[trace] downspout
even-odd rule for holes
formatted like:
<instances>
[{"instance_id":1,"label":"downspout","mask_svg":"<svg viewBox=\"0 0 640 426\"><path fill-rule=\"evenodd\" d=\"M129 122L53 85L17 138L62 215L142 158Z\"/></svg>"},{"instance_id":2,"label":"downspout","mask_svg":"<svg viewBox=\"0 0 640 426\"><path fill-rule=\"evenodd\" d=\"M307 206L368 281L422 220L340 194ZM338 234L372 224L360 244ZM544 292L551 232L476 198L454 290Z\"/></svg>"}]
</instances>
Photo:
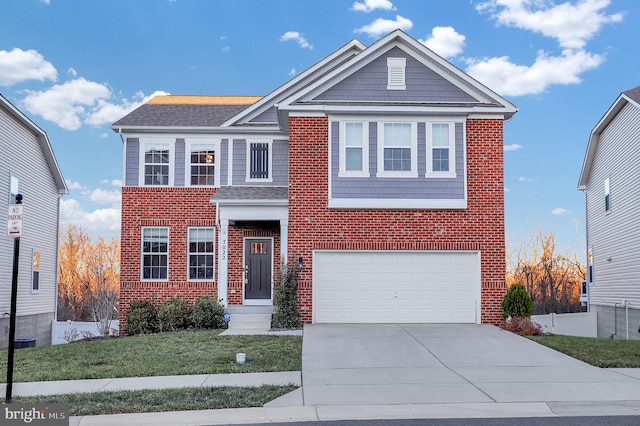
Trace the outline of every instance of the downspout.
<instances>
[{"instance_id":1,"label":"downspout","mask_svg":"<svg viewBox=\"0 0 640 426\"><path fill-rule=\"evenodd\" d=\"M613 339L616 335L617 337L617 308L618 304L616 301L614 304L614 334L613 334L609 337Z\"/></svg>"},{"instance_id":2,"label":"downspout","mask_svg":"<svg viewBox=\"0 0 640 426\"><path fill-rule=\"evenodd\" d=\"M624 303L625 307L626 323L626 340L629 340L629 302L625 300Z\"/></svg>"},{"instance_id":3,"label":"downspout","mask_svg":"<svg viewBox=\"0 0 640 426\"><path fill-rule=\"evenodd\" d=\"M57 201L57 216L58 220L56 222L56 240L57 242L55 252L55 257L56 261L55 263L56 267L55 274L55 292L54 315L54 323L58 321L58 313L59 291L59 274L58 276L59 268L59 260L60 228L60 201L63 194L59 194ZM52 334L52 344L54 337Z\"/></svg>"}]
</instances>

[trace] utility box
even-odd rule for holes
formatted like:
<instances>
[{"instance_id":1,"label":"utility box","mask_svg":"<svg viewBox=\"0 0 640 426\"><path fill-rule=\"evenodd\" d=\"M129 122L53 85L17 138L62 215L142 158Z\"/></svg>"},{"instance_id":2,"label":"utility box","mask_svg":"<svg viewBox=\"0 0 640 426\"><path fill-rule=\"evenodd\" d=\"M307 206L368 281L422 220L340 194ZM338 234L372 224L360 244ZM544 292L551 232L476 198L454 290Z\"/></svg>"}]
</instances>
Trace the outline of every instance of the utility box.
<instances>
[{"instance_id":1,"label":"utility box","mask_svg":"<svg viewBox=\"0 0 640 426\"><path fill-rule=\"evenodd\" d=\"M15 346L13 347L16 349L28 348L37 346L36 345L36 339L32 338L16 338L14 342Z\"/></svg>"}]
</instances>

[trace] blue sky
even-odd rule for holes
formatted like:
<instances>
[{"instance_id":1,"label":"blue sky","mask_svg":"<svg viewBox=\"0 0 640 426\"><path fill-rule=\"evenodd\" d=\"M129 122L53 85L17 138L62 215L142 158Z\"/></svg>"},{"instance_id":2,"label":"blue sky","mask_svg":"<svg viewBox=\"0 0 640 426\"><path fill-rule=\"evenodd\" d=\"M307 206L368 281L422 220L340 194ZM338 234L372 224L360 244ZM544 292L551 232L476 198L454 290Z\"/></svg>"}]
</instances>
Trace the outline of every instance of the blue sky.
<instances>
[{"instance_id":1,"label":"blue sky","mask_svg":"<svg viewBox=\"0 0 640 426\"><path fill-rule=\"evenodd\" d=\"M584 216L583 196L576 188L589 133L621 91L640 85L637 43L640 38L640 2L633 0L239 0L229 1L181 0L3 0L0 4L0 92L47 132L71 193L62 198L61 224L78 224L94 236L119 237L120 189L122 178L122 146L119 138L108 126L157 92L181 95L266 95L295 75L355 38L368 45L396 28L400 28L517 105L521 110L505 127L505 188L507 233L509 240L523 239L540 228L557 232L557 249L583 254Z\"/></svg>"}]
</instances>

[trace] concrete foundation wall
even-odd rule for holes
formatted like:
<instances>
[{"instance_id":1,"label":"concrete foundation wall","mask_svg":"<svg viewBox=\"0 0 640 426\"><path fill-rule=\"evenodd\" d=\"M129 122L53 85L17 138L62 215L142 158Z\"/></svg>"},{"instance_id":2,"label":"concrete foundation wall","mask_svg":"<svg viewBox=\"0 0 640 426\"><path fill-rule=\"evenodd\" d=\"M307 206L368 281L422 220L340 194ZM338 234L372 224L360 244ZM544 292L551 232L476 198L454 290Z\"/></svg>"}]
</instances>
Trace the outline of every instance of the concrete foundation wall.
<instances>
[{"instance_id":1,"label":"concrete foundation wall","mask_svg":"<svg viewBox=\"0 0 640 426\"><path fill-rule=\"evenodd\" d=\"M16 331L15 335L16 339L27 338L32 339L36 339L36 345L38 346L51 344L51 328L54 317L54 312L48 313L20 316L16 317ZM9 340L9 331L10 321L8 316L3 316L0 320L0 349L7 349Z\"/></svg>"},{"instance_id":2,"label":"concrete foundation wall","mask_svg":"<svg viewBox=\"0 0 640 426\"><path fill-rule=\"evenodd\" d=\"M620 305L616 307L610 306L604 306L591 304L590 308L591 312L597 312L598 318L598 338L610 338L640 340L640 306L636 306L624 307Z\"/></svg>"}]
</instances>

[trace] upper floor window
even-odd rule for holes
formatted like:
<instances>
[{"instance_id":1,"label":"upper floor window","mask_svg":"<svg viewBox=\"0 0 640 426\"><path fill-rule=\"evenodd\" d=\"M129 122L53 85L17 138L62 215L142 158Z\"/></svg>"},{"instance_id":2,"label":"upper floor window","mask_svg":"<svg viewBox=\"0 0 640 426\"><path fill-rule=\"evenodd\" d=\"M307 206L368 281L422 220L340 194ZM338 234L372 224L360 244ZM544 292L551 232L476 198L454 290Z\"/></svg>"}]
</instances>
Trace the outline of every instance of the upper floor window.
<instances>
[{"instance_id":1,"label":"upper floor window","mask_svg":"<svg viewBox=\"0 0 640 426\"><path fill-rule=\"evenodd\" d=\"M381 177L417 177L417 127L416 123L390 122L379 123L378 134L378 171L377 175Z\"/></svg>"},{"instance_id":2,"label":"upper floor window","mask_svg":"<svg viewBox=\"0 0 640 426\"><path fill-rule=\"evenodd\" d=\"M189 280L214 280L214 228L189 228L188 233L188 276Z\"/></svg>"},{"instance_id":3,"label":"upper floor window","mask_svg":"<svg viewBox=\"0 0 640 426\"><path fill-rule=\"evenodd\" d=\"M169 228L163 227L144 227L142 230L142 280L167 280L168 276L168 258Z\"/></svg>"},{"instance_id":4,"label":"upper floor window","mask_svg":"<svg viewBox=\"0 0 640 426\"><path fill-rule=\"evenodd\" d=\"M9 204L16 204L16 196L19 192L19 177L12 173L10 173L10 177L9 198Z\"/></svg>"},{"instance_id":5,"label":"upper floor window","mask_svg":"<svg viewBox=\"0 0 640 426\"><path fill-rule=\"evenodd\" d=\"M610 185L610 178L606 178L604 182L604 198L605 212L609 212L611 209Z\"/></svg>"},{"instance_id":6,"label":"upper floor window","mask_svg":"<svg viewBox=\"0 0 640 426\"><path fill-rule=\"evenodd\" d=\"M144 148L144 185L157 185L166 186L170 184L169 180L170 174L170 144L166 143L145 143Z\"/></svg>"},{"instance_id":7,"label":"upper floor window","mask_svg":"<svg viewBox=\"0 0 640 426\"><path fill-rule=\"evenodd\" d=\"M369 177L368 127L366 122L340 122L340 152L339 156L340 162L340 167L339 176L344 177L352 176Z\"/></svg>"},{"instance_id":8,"label":"upper floor window","mask_svg":"<svg viewBox=\"0 0 640 426\"><path fill-rule=\"evenodd\" d=\"M247 168L247 181L271 181L272 179L271 173L272 165L272 144L269 142L247 142L247 157L248 161Z\"/></svg>"},{"instance_id":9,"label":"upper floor window","mask_svg":"<svg viewBox=\"0 0 640 426\"><path fill-rule=\"evenodd\" d=\"M215 185L215 175L216 159L215 146L212 144L190 144L189 153L190 186L211 186Z\"/></svg>"},{"instance_id":10,"label":"upper floor window","mask_svg":"<svg viewBox=\"0 0 640 426\"><path fill-rule=\"evenodd\" d=\"M456 177L455 166L455 136L453 123L427 123L427 170L426 177Z\"/></svg>"},{"instance_id":11,"label":"upper floor window","mask_svg":"<svg viewBox=\"0 0 640 426\"><path fill-rule=\"evenodd\" d=\"M405 80L405 76L406 58L387 58L388 78L388 83L387 90L406 90Z\"/></svg>"}]
</instances>

